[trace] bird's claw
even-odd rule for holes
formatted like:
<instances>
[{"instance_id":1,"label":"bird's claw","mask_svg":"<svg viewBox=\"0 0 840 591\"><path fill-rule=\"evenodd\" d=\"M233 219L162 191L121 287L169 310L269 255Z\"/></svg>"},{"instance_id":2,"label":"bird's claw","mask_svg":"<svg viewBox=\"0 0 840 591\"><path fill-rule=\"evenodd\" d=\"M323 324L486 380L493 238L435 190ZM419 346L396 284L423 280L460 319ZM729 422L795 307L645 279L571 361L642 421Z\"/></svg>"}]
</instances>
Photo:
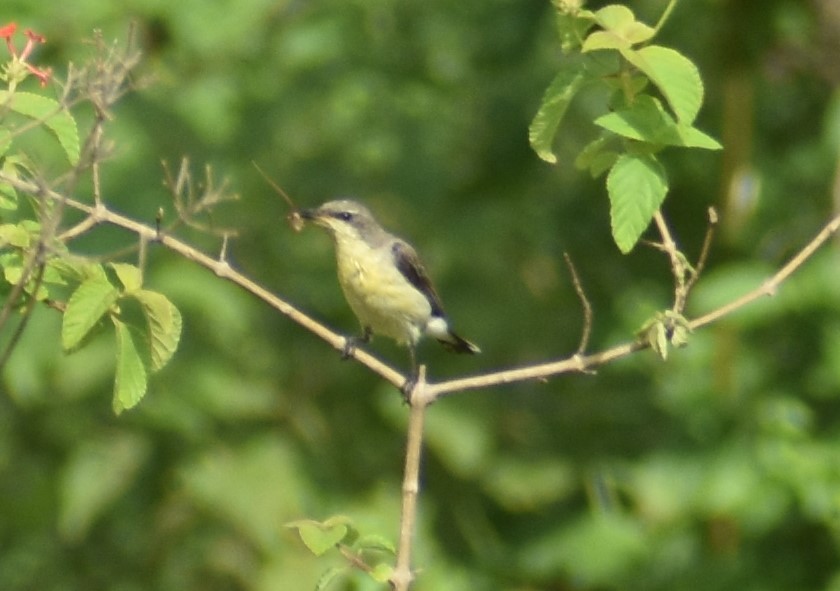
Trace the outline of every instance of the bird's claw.
<instances>
[{"instance_id":1,"label":"bird's claw","mask_svg":"<svg viewBox=\"0 0 840 591\"><path fill-rule=\"evenodd\" d=\"M349 359L353 354L358 345L359 339L355 337L345 337L345 342L342 348L341 353L341 358L345 360Z\"/></svg>"},{"instance_id":2,"label":"bird's claw","mask_svg":"<svg viewBox=\"0 0 840 591\"><path fill-rule=\"evenodd\" d=\"M410 405L413 393L418 381L418 377L416 374L406 379L406 380L400 388L400 391L404 400L406 404Z\"/></svg>"}]
</instances>

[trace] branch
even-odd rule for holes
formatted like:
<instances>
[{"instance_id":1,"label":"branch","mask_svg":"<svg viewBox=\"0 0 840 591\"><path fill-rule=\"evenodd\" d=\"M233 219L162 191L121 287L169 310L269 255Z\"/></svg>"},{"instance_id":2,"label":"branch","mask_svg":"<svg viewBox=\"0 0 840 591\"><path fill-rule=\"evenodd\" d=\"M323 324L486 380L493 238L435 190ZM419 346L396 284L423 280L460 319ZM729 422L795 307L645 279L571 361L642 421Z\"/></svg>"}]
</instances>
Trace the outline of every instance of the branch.
<instances>
[{"instance_id":1,"label":"branch","mask_svg":"<svg viewBox=\"0 0 840 591\"><path fill-rule=\"evenodd\" d=\"M402 505L399 538L395 568L390 579L393 591L407 591L415 577L411 567L412 544L417 512L417 499L419 492L419 478L425 416L426 408L433 399L428 396L425 366L421 364L416 384L408 394L410 406L404 474L402 489Z\"/></svg>"},{"instance_id":2,"label":"branch","mask_svg":"<svg viewBox=\"0 0 840 591\"><path fill-rule=\"evenodd\" d=\"M152 243L156 242L186 258L208 269L221 278L231 281L328 343L340 352L344 349L346 337L328 328L247 277L233 269L224 258L214 258L171 236L160 232L158 228L141 223L112 211L102 204L92 206L47 189L42 189L47 198L87 214L95 225L105 223L122 228L134 234L140 239ZM356 348L350 353L352 357L399 389L405 382L407 377L360 348ZM34 193L39 191L38 186L33 183L10 177L0 173L0 180L10 184L20 191Z\"/></svg>"},{"instance_id":3,"label":"branch","mask_svg":"<svg viewBox=\"0 0 840 591\"><path fill-rule=\"evenodd\" d=\"M586 350L589 340L591 334L592 320L593 315L592 308L570 256L568 253L564 252L563 255L571 275L574 288L582 305L584 316L584 324L582 329L580 341L576 353L581 355Z\"/></svg>"},{"instance_id":4,"label":"branch","mask_svg":"<svg viewBox=\"0 0 840 591\"><path fill-rule=\"evenodd\" d=\"M689 326L693 330L712 323L729 314L764 296L772 296L777 292L780 285L785 281L815 253L835 233L840 229L840 215L837 215L801 250L786 264L776 273L756 289L725 305L689 322Z\"/></svg>"},{"instance_id":5,"label":"branch","mask_svg":"<svg viewBox=\"0 0 840 591\"><path fill-rule=\"evenodd\" d=\"M415 530L423 431L426 407L440 397L454 393L531 380L539 380L569 372L584 372L647 348L649 344L639 341L632 341L589 355L578 353L563 359L430 384L425 379L425 367L421 367L420 377L409 398L410 408L406 458L403 486L403 504L396 565L391 578L392 587L398 591L408 591L414 578L411 568L412 536ZM93 225L107 223L134 233L142 243L158 243L241 287L327 342L337 350L344 350L346 338L326 327L232 268L223 256L214 258L161 231L158 223L153 226L143 224L109 210L103 204L89 205L26 181L7 177L0 172L0 179L25 192L34 193L87 214ZM723 318L762 296L771 295L840 228L840 214L829 222L811 241L774 275L756 289L733 301L688 323L690 329L696 329ZM350 355L398 389L405 383L405 376L362 349L355 348ZM663 249L673 255L677 250L666 228L663 234L665 242ZM710 227L700 260L705 262L715 217L710 214Z\"/></svg>"}]
</instances>

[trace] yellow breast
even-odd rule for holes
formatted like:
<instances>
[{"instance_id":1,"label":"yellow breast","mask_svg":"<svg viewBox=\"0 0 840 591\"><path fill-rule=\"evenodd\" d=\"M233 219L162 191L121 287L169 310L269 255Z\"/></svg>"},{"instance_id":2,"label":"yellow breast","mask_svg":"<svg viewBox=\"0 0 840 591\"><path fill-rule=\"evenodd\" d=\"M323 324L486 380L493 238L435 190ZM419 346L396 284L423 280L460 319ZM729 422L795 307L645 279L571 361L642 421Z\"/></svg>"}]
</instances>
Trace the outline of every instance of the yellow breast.
<instances>
[{"instance_id":1,"label":"yellow breast","mask_svg":"<svg viewBox=\"0 0 840 591\"><path fill-rule=\"evenodd\" d=\"M416 343L431 315L431 307L425 296L414 287L395 266L389 247L371 248L362 241L350 241L345 243L337 242L338 278L350 306L363 326L369 327L373 332L391 337L402 343Z\"/></svg>"}]
</instances>

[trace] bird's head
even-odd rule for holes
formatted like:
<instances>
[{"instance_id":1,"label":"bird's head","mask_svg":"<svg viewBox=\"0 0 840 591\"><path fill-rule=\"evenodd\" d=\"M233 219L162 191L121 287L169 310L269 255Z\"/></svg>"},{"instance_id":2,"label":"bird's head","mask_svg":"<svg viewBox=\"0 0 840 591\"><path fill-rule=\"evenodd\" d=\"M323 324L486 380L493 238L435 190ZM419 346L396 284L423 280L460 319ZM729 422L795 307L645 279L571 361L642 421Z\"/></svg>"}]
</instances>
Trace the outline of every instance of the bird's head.
<instances>
[{"instance_id":1,"label":"bird's head","mask_svg":"<svg viewBox=\"0 0 840 591\"><path fill-rule=\"evenodd\" d=\"M300 212L301 217L327 229L339 243L344 240L363 240L368 242L384 232L366 207L355 201L343 199L327 202L314 209L305 209Z\"/></svg>"}]
</instances>

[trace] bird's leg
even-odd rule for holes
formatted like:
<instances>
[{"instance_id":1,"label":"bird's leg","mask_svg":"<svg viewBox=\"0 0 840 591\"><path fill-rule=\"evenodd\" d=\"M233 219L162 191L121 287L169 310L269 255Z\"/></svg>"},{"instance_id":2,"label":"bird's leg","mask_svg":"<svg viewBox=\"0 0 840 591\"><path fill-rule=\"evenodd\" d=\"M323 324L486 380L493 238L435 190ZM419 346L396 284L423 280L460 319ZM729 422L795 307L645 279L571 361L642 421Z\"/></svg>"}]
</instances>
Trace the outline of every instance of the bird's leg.
<instances>
[{"instance_id":1,"label":"bird's leg","mask_svg":"<svg viewBox=\"0 0 840 591\"><path fill-rule=\"evenodd\" d=\"M341 356L345 360L351 357L354 351L358 345L369 343L371 339L372 335L370 327L364 326L362 335L357 337L345 337L345 343L342 349Z\"/></svg>"},{"instance_id":2,"label":"bird's leg","mask_svg":"<svg viewBox=\"0 0 840 591\"><path fill-rule=\"evenodd\" d=\"M410 375L400 389L404 399L407 404L411 404L411 395L417 383L419 375L419 369L417 364L415 346L413 345L409 345L409 351L411 363L411 371Z\"/></svg>"}]
</instances>

